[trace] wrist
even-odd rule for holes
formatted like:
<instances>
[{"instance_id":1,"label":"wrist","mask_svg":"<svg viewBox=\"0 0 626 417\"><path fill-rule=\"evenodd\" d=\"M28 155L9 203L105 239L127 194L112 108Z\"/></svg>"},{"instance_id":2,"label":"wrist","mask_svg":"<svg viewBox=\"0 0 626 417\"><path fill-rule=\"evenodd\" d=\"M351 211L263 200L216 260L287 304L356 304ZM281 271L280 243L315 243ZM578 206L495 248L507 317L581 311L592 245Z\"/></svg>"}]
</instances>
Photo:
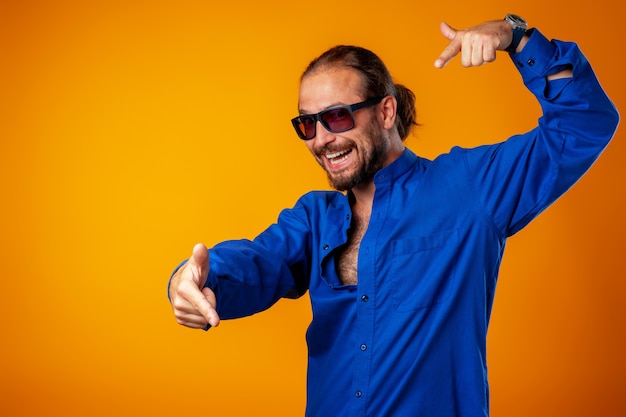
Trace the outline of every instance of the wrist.
<instances>
[{"instance_id":1,"label":"wrist","mask_svg":"<svg viewBox=\"0 0 626 417\"><path fill-rule=\"evenodd\" d=\"M530 37L530 33L527 31L522 37L518 45L513 53L517 53L521 52L528 41Z\"/></svg>"},{"instance_id":2,"label":"wrist","mask_svg":"<svg viewBox=\"0 0 626 417\"><path fill-rule=\"evenodd\" d=\"M512 39L508 47L507 46L504 50L510 53L516 53L522 50L524 45L528 39L526 32L528 28L527 22L521 17L517 15L513 14L507 14L504 19L507 23L511 25L512 31Z\"/></svg>"}]
</instances>

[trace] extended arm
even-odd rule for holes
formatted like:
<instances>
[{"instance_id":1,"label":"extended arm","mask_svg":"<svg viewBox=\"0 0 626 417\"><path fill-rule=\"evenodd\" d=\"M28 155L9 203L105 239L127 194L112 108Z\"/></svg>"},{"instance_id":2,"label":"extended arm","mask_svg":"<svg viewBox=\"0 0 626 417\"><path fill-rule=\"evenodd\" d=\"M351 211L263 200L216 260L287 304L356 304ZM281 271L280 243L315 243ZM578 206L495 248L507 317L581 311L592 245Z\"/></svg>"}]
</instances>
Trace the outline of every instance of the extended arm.
<instances>
[{"instance_id":1,"label":"extended arm","mask_svg":"<svg viewBox=\"0 0 626 417\"><path fill-rule=\"evenodd\" d=\"M247 316L261 311L269 307L281 298L297 298L306 291L307 281L306 276L309 247L309 228L304 207L299 203L292 209L283 210L277 223L269 227L253 241L244 239L221 242L208 250L202 243L195 246L191 257L179 265L170 278L168 293L175 316L179 324L194 328L216 327L221 319L229 319Z\"/></svg>"}]
</instances>

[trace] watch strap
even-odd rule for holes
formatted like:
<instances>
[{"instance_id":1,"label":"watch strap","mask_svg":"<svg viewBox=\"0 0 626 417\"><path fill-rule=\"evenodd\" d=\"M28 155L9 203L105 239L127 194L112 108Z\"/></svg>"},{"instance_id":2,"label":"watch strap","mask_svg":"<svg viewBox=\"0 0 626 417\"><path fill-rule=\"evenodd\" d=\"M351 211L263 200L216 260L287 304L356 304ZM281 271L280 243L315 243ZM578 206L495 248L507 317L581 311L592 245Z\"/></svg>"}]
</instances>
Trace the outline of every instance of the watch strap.
<instances>
[{"instance_id":1,"label":"watch strap","mask_svg":"<svg viewBox=\"0 0 626 417\"><path fill-rule=\"evenodd\" d=\"M513 37L511 43L505 50L506 51L510 53L515 53L517 48L520 43L522 38L526 32L525 28L519 27L514 27L513 30Z\"/></svg>"}]
</instances>

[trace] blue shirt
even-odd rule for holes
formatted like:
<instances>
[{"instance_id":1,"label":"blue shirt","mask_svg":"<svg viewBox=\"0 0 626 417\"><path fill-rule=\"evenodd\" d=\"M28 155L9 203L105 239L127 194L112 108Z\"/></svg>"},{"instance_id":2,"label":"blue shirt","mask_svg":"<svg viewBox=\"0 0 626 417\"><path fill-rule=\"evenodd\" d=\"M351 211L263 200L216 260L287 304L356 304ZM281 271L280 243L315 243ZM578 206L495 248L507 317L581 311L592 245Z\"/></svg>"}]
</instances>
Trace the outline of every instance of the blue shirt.
<instances>
[{"instance_id":1,"label":"blue shirt","mask_svg":"<svg viewBox=\"0 0 626 417\"><path fill-rule=\"evenodd\" d=\"M210 249L210 271L207 284L217 293L217 311L223 319L241 317L265 310L282 297L294 297L309 292L314 315L306 336L308 345L307 416L429 416L486 416L490 413L486 358L486 336L499 269L507 237L519 231L577 181L597 158L614 134L619 116L597 81L587 61L575 44L548 40L535 29L522 52L511 56L528 88L538 99L544 112L536 129L498 144L467 149L457 147L432 161L420 158L408 149L394 162L378 172L374 179L376 189L369 225L359 247L358 285L341 285L334 263L338 253L347 240L352 218L348 195L328 190L304 194L293 208L282 211L277 222L253 240L226 241ZM574 78L548 81L545 76L571 66Z\"/></svg>"}]
</instances>

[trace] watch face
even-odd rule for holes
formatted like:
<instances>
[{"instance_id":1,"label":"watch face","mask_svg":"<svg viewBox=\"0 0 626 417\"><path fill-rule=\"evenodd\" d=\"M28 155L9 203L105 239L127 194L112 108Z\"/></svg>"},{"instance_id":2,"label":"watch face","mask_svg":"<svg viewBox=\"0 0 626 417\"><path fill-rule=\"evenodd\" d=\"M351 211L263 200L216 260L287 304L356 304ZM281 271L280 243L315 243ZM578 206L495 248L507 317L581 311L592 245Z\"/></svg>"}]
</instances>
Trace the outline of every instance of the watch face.
<instances>
[{"instance_id":1,"label":"watch face","mask_svg":"<svg viewBox=\"0 0 626 417\"><path fill-rule=\"evenodd\" d=\"M513 14L509 14L508 13L507 18L510 22L514 24L514 26L526 28L527 24L525 20L521 17L517 15Z\"/></svg>"}]
</instances>

